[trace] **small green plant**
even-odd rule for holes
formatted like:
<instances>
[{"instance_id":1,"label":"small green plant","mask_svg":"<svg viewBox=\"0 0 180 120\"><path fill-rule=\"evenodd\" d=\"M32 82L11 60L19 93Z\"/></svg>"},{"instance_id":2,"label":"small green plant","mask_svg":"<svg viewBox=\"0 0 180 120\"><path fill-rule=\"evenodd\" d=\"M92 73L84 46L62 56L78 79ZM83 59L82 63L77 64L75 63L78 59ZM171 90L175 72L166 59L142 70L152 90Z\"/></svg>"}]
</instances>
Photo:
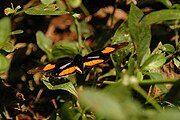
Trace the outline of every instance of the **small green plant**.
<instances>
[{"instance_id":1,"label":"small green plant","mask_svg":"<svg viewBox=\"0 0 180 120\"><path fill-rule=\"evenodd\" d=\"M0 40L0 73L4 73L8 71L10 62L9 61L6 57L6 55L7 55L15 50L15 48L13 44L10 36L12 35L19 34L23 32L22 30L11 31L11 22L9 18L7 17L3 17L5 18L0 19L0 37L1 35Z\"/></svg>"}]
</instances>

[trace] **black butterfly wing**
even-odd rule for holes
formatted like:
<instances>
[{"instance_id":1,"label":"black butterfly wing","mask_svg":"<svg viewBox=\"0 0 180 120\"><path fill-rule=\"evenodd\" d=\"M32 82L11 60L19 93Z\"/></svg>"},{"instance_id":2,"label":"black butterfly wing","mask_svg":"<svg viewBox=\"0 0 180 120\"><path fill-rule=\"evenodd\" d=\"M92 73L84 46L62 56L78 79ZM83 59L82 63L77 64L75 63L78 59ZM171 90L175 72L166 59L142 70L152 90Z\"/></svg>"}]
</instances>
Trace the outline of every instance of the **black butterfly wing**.
<instances>
[{"instance_id":1,"label":"black butterfly wing","mask_svg":"<svg viewBox=\"0 0 180 120\"><path fill-rule=\"evenodd\" d=\"M92 67L96 65L107 61L108 59L109 61L109 56L112 52L113 53L119 49L124 47L128 45L130 43L126 42L122 42L124 43L115 44L110 46L105 47L105 48L94 51L89 54L85 56L84 57L83 62L83 66L86 67Z\"/></svg>"},{"instance_id":2,"label":"black butterfly wing","mask_svg":"<svg viewBox=\"0 0 180 120\"><path fill-rule=\"evenodd\" d=\"M66 60L60 60L55 64L55 68L53 70L53 74L56 78L57 77L68 75L74 73L76 70L76 65L75 67L74 63L72 59L68 59Z\"/></svg>"},{"instance_id":3,"label":"black butterfly wing","mask_svg":"<svg viewBox=\"0 0 180 120\"><path fill-rule=\"evenodd\" d=\"M77 71L82 74L83 69L82 69L81 65L82 67L81 63L82 65L82 56L80 55L76 55L73 61L71 58L70 60L68 59L63 60L65 61L60 60L57 63L53 71L54 71L54 75L57 76L63 76L71 74Z\"/></svg>"},{"instance_id":4,"label":"black butterfly wing","mask_svg":"<svg viewBox=\"0 0 180 120\"><path fill-rule=\"evenodd\" d=\"M89 54L85 56L84 57L83 62L83 66L86 67L92 67L96 65L104 62L108 60L109 56L108 54L103 54L102 55L101 50L97 50L97 51L92 52Z\"/></svg>"}]
</instances>

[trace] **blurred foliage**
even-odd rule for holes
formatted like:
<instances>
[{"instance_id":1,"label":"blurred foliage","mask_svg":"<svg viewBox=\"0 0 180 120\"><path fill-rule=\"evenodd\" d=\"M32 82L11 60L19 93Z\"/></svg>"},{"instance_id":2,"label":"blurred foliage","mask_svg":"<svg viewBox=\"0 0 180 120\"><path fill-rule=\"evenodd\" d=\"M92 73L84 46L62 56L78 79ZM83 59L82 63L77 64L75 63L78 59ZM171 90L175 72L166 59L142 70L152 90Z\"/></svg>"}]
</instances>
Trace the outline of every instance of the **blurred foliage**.
<instances>
[{"instance_id":1,"label":"blurred foliage","mask_svg":"<svg viewBox=\"0 0 180 120\"><path fill-rule=\"evenodd\" d=\"M31 119L68 120L99 120L103 119L136 120L147 120L170 119L175 120L180 117L179 111L180 99L179 95L180 65L180 53L179 30L180 11L178 2L174 0L172 2L168 0L144 1L133 1L133 3L118 1L104 2L101 7L99 2L80 0L41 0L38 2L33 0L23 6L19 5L14 8L13 3L4 10L6 17L0 18L0 77L11 85L1 82L0 89L3 93L1 97L0 118L4 118L10 117L18 119L28 117ZM72 59L78 54L84 56L93 51L111 44L115 44L129 41L129 45L121 49L110 55L110 61L90 68L85 68L83 74L77 73L61 77L56 77L45 74L40 68L44 65L50 62L57 62L60 60ZM91 13L93 10L87 9L92 5L100 9L108 5L114 5L112 11L111 15L106 14L109 9L105 11L102 10L99 19L97 14ZM127 19L119 20L115 23L113 22L117 16L115 11L121 9L127 13ZM17 91L23 92L26 100L22 103L26 106L25 111L18 97ZM34 75L27 74L27 71L36 67ZM10 106L19 105L13 109L9 109L8 103L13 104ZM109 19L112 21L109 27L106 23ZM19 29L21 25L27 25L23 30ZM60 19L54 19L59 16L65 16ZM96 4L86 4L93 2ZM160 8L156 9L159 4ZM8 98L7 102L3 101ZM149 8L146 12L145 8Z\"/></svg>"}]
</instances>

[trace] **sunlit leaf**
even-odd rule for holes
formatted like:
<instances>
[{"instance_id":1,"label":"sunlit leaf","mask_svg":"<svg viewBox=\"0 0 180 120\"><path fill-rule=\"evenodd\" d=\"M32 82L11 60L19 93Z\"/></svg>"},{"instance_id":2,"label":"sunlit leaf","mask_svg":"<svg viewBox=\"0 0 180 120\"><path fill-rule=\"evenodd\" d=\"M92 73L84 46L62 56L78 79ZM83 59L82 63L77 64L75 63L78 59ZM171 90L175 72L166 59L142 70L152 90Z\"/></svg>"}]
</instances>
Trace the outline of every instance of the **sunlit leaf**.
<instances>
[{"instance_id":1,"label":"sunlit leaf","mask_svg":"<svg viewBox=\"0 0 180 120\"><path fill-rule=\"evenodd\" d=\"M82 107L84 105L91 109L91 110L95 112L96 115L101 117L103 119L122 120L120 119L125 120L131 119L134 118L135 120L140 113L140 112L136 109L141 110L140 106L139 105L136 101L132 101L130 92L128 88L124 86L120 83L114 84L113 84L100 91L91 89L87 89L84 91L80 91L80 102L82 103Z\"/></svg>"},{"instance_id":2,"label":"sunlit leaf","mask_svg":"<svg viewBox=\"0 0 180 120\"><path fill-rule=\"evenodd\" d=\"M25 11L26 14L35 15L58 15L69 14L69 12L65 11L58 10L58 7L54 4L47 5L43 4L43 5L36 6L28 9L26 10Z\"/></svg>"},{"instance_id":3,"label":"sunlit leaf","mask_svg":"<svg viewBox=\"0 0 180 120\"><path fill-rule=\"evenodd\" d=\"M160 54L164 52L166 48L165 48L161 42L159 42L157 46L152 52L152 54Z\"/></svg>"},{"instance_id":4,"label":"sunlit leaf","mask_svg":"<svg viewBox=\"0 0 180 120\"><path fill-rule=\"evenodd\" d=\"M13 44L11 42L7 41L8 42L5 42L2 48L4 50L7 52L11 52L15 50L15 48Z\"/></svg>"},{"instance_id":5,"label":"sunlit leaf","mask_svg":"<svg viewBox=\"0 0 180 120\"><path fill-rule=\"evenodd\" d=\"M166 62L166 58L164 54L154 54L150 56L144 63L141 68L144 70L152 70L160 67Z\"/></svg>"},{"instance_id":6,"label":"sunlit leaf","mask_svg":"<svg viewBox=\"0 0 180 120\"><path fill-rule=\"evenodd\" d=\"M92 33L88 27L88 24L86 22L82 21L83 22L79 22L79 26L81 31L81 35L82 33L85 38L87 36L88 37L92 35ZM71 31L76 32L76 29L75 25L71 25L70 28Z\"/></svg>"},{"instance_id":7,"label":"sunlit leaf","mask_svg":"<svg viewBox=\"0 0 180 120\"><path fill-rule=\"evenodd\" d=\"M51 4L55 2L57 0L42 0L40 1L44 4Z\"/></svg>"},{"instance_id":8,"label":"sunlit leaf","mask_svg":"<svg viewBox=\"0 0 180 120\"><path fill-rule=\"evenodd\" d=\"M97 115L102 116L107 119L112 119L116 120L121 119L125 119L125 117L123 113L124 113L122 108L120 107L119 106L118 102L106 94L98 92L99 91L91 90L86 90L84 91L79 94L80 96L80 100L82 104L87 106L97 114Z\"/></svg>"},{"instance_id":9,"label":"sunlit leaf","mask_svg":"<svg viewBox=\"0 0 180 120\"><path fill-rule=\"evenodd\" d=\"M78 98L77 92L74 86L71 81L69 82L57 85L52 86L54 85L52 85L48 82L46 81L50 81L48 79L50 78L47 77L43 77L42 79L44 84L49 88L47 89L54 90L61 90L59 89L64 90L65 90L69 92L73 95Z\"/></svg>"},{"instance_id":10,"label":"sunlit leaf","mask_svg":"<svg viewBox=\"0 0 180 120\"><path fill-rule=\"evenodd\" d=\"M174 63L176 66L176 67L180 69L180 56L176 57L178 58L173 58Z\"/></svg>"},{"instance_id":11,"label":"sunlit leaf","mask_svg":"<svg viewBox=\"0 0 180 120\"><path fill-rule=\"evenodd\" d=\"M157 115L151 116L153 117L148 120L179 120L180 117L179 110L173 109L175 110L167 110L160 113L155 114Z\"/></svg>"},{"instance_id":12,"label":"sunlit leaf","mask_svg":"<svg viewBox=\"0 0 180 120\"><path fill-rule=\"evenodd\" d=\"M130 34L134 43L136 51L137 57L137 61L138 65L140 65L142 61L143 57L146 53L149 48L151 39L151 30L149 25L139 24L139 22L144 16L143 12L133 4L131 4L130 12L128 20L128 25L130 32Z\"/></svg>"},{"instance_id":13,"label":"sunlit leaf","mask_svg":"<svg viewBox=\"0 0 180 120\"><path fill-rule=\"evenodd\" d=\"M129 32L129 30L127 21L125 22L124 22L119 26L114 35L112 39L112 43L115 44L122 42L131 42L130 30Z\"/></svg>"},{"instance_id":14,"label":"sunlit leaf","mask_svg":"<svg viewBox=\"0 0 180 120\"><path fill-rule=\"evenodd\" d=\"M176 9L180 9L180 4L173 4L171 8Z\"/></svg>"},{"instance_id":15,"label":"sunlit leaf","mask_svg":"<svg viewBox=\"0 0 180 120\"><path fill-rule=\"evenodd\" d=\"M55 58L70 57L74 56L79 53L79 47L78 49L79 45L78 42L66 41L65 39L64 41L60 41L57 43L56 43L52 52L53 56L55 56Z\"/></svg>"},{"instance_id":16,"label":"sunlit leaf","mask_svg":"<svg viewBox=\"0 0 180 120\"><path fill-rule=\"evenodd\" d=\"M168 10L163 10L152 12L147 15L141 20L140 24L144 24L149 25L159 22L167 20L173 20L180 19L180 13L179 15L180 11L180 10L176 9L166 9Z\"/></svg>"},{"instance_id":17,"label":"sunlit leaf","mask_svg":"<svg viewBox=\"0 0 180 120\"><path fill-rule=\"evenodd\" d=\"M156 72L148 72L147 74L149 75L151 79L156 80L162 80L166 78L160 73Z\"/></svg>"},{"instance_id":18,"label":"sunlit leaf","mask_svg":"<svg viewBox=\"0 0 180 120\"><path fill-rule=\"evenodd\" d=\"M172 4L170 0L156 0L162 3L169 8L173 5Z\"/></svg>"},{"instance_id":19,"label":"sunlit leaf","mask_svg":"<svg viewBox=\"0 0 180 120\"><path fill-rule=\"evenodd\" d=\"M144 55L141 62L140 66L142 66L143 63L144 65L144 63L151 55L149 47L148 49Z\"/></svg>"},{"instance_id":20,"label":"sunlit leaf","mask_svg":"<svg viewBox=\"0 0 180 120\"><path fill-rule=\"evenodd\" d=\"M123 104L125 100L126 101L130 102L128 100L131 95L130 90L125 86L121 84L123 83L116 83L111 85L107 86L105 89L104 88L102 92L106 94L112 95L110 96L115 99L116 99L120 102L121 102L123 101ZM120 104L122 103L118 103Z\"/></svg>"},{"instance_id":21,"label":"sunlit leaf","mask_svg":"<svg viewBox=\"0 0 180 120\"><path fill-rule=\"evenodd\" d=\"M137 70L137 80L139 81L143 80L143 74L138 68Z\"/></svg>"},{"instance_id":22,"label":"sunlit leaf","mask_svg":"<svg viewBox=\"0 0 180 120\"><path fill-rule=\"evenodd\" d=\"M111 57L113 61L113 63L116 69L116 72L119 73L121 72L121 68L120 67L123 59L131 52L133 48L131 44L132 41L129 33L129 30L127 22L125 22L121 24L116 31L114 35L112 40L112 44L117 44L123 42L129 42L129 45L119 50L111 56ZM120 75L118 74L117 74L118 76Z\"/></svg>"},{"instance_id":23,"label":"sunlit leaf","mask_svg":"<svg viewBox=\"0 0 180 120\"><path fill-rule=\"evenodd\" d=\"M121 24L116 31L112 39L112 44L117 44L123 42L129 42L129 45L119 50L118 50L117 54L118 52L118 56L121 60L122 59L128 54L133 50L131 49L133 49L131 45L130 45L132 41L130 34L130 33L127 22L125 22Z\"/></svg>"},{"instance_id":24,"label":"sunlit leaf","mask_svg":"<svg viewBox=\"0 0 180 120\"><path fill-rule=\"evenodd\" d=\"M6 42L7 38L10 34L11 30L11 26L10 19L6 17L1 19L0 20L0 47L2 47L5 42Z\"/></svg>"},{"instance_id":25,"label":"sunlit leaf","mask_svg":"<svg viewBox=\"0 0 180 120\"><path fill-rule=\"evenodd\" d=\"M47 54L50 60L52 57L51 50L52 52L51 48L52 50L52 41L44 35L42 31L38 31L36 34L37 43L39 47L40 49L41 47L41 51L42 50L47 53Z\"/></svg>"},{"instance_id":26,"label":"sunlit leaf","mask_svg":"<svg viewBox=\"0 0 180 120\"><path fill-rule=\"evenodd\" d=\"M68 0L68 2L71 6L72 8L76 8L80 6L82 2L82 0Z\"/></svg>"},{"instance_id":27,"label":"sunlit leaf","mask_svg":"<svg viewBox=\"0 0 180 120\"><path fill-rule=\"evenodd\" d=\"M21 6L19 4L15 9L16 13L20 8L21 10Z\"/></svg>"},{"instance_id":28,"label":"sunlit leaf","mask_svg":"<svg viewBox=\"0 0 180 120\"><path fill-rule=\"evenodd\" d=\"M12 30L11 35L21 34L25 31L21 30L16 30L14 31L13 32Z\"/></svg>"},{"instance_id":29,"label":"sunlit leaf","mask_svg":"<svg viewBox=\"0 0 180 120\"><path fill-rule=\"evenodd\" d=\"M165 51L168 53L173 53L175 50L174 46L170 44L164 44L163 46L167 49Z\"/></svg>"},{"instance_id":30,"label":"sunlit leaf","mask_svg":"<svg viewBox=\"0 0 180 120\"><path fill-rule=\"evenodd\" d=\"M9 67L9 63L6 57L0 54L0 72L6 72L7 71Z\"/></svg>"}]
</instances>

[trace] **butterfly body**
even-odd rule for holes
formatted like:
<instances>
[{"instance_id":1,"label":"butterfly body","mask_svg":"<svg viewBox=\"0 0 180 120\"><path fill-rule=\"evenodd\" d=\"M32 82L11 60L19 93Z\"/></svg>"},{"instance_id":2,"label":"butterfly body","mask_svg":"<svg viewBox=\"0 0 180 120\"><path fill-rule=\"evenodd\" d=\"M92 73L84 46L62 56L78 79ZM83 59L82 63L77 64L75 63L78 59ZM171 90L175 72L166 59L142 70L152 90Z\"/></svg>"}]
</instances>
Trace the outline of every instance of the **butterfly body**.
<instances>
[{"instance_id":1,"label":"butterfly body","mask_svg":"<svg viewBox=\"0 0 180 120\"><path fill-rule=\"evenodd\" d=\"M79 72L81 75L83 72L85 67L93 67L98 64L108 61L110 57L108 56L112 53L116 52L117 50L126 46L130 43L126 42L122 42L124 43L121 43L109 46L106 47L98 50L96 50L83 57L84 56L79 55L79 54L75 56L73 60L70 59L60 60L55 63L50 63L44 66L43 70L44 72L48 72L52 74L53 76L58 77L65 76L71 74L75 72Z\"/></svg>"},{"instance_id":2,"label":"butterfly body","mask_svg":"<svg viewBox=\"0 0 180 120\"><path fill-rule=\"evenodd\" d=\"M83 68L83 64L82 66L83 59L82 61L83 57L82 56L78 54L78 55L75 56L73 60L69 61L65 61L64 60L63 65L59 63L57 63L54 69L54 73L56 74L53 74L57 77L58 76L64 76L70 74L71 74L77 71L82 74Z\"/></svg>"}]
</instances>

